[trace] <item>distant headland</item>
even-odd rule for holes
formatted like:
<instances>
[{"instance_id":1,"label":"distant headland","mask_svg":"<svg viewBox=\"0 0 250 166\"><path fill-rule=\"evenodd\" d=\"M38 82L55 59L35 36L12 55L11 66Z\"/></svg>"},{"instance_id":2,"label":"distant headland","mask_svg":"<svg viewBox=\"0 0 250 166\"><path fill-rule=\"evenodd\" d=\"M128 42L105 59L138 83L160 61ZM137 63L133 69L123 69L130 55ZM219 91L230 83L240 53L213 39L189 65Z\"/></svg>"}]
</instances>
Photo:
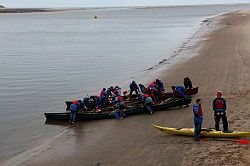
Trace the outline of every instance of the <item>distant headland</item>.
<instances>
[{"instance_id":1,"label":"distant headland","mask_svg":"<svg viewBox=\"0 0 250 166\"><path fill-rule=\"evenodd\" d=\"M9 8L2 5L0 5L0 13L26 13L41 12L50 12L63 11L68 10L70 9L66 9L60 8L62 9L45 8Z\"/></svg>"}]
</instances>

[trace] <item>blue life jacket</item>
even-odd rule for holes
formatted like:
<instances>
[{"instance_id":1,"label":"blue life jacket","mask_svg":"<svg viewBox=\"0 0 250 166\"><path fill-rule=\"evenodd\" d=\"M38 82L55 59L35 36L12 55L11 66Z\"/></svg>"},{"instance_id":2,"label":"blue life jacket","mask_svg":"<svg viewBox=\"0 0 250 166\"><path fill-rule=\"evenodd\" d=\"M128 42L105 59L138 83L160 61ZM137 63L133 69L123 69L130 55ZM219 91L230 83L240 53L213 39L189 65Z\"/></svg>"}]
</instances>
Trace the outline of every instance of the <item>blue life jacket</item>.
<instances>
[{"instance_id":1,"label":"blue life jacket","mask_svg":"<svg viewBox=\"0 0 250 166\"><path fill-rule=\"evenodd\" d=\"M149 95L145 100L145 102L146 104L153 103L153 101L151 97Z\"/></svg>"},{"instance_id":2,"label":"blue life jacket","mask_svg":"<svg viewBox=\"0 0 250 166\"><path fill-rule=\"evenodd\" d=\"M77 105L76 105L72 103L70 106L70 111L73 112L77 112L78 108Z\"/></svg>"},{"instance_id":3,"label":"blue life jacket","mask_svg":"<svg viewBox=\"0 0 250 166\"><path fill-rule=\"evenodd\" d=\"M176 90L181 96L182 97L186 97L185 90L186 89L182 86L176 86Z\"/></svg>"}]
</instances>

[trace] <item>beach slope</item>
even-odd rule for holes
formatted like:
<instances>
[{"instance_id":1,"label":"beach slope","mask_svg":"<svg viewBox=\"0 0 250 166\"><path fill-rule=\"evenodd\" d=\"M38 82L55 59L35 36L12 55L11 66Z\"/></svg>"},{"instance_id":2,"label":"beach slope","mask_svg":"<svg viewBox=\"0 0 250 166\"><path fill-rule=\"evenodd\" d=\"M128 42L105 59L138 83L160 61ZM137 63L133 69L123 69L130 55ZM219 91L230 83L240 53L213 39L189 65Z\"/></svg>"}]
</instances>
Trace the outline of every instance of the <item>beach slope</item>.
<instances>
[{"instance_id":1,"label":"beach slope","mask_svg":"<svg viewBox=\"0 0 250 166\"><path fill-rule=\"evenodd\" d=\"M193 127L193 121L192 108L174 109L169 111L157 112L152 116L148 115L143 115L131 117L120 121L110 120L78 123L74 126L69 127L62 135L46 144L45 148L37 149L33 151L37 153L30 152L9 160L6 164L14 165L19 162L19 165L49 165L53 166L60 165L90 166L95 165L116 166L118 165L143 166L204 165L250 165L250 153L248 145L240 145L234 142L203 141L197 142L193 141L192 137L181 137L164 135L153 128L151 125L156 124L171 127ZM235 12L220 16L221 20L217 26L219 28L204 36L204 40L200 41L198 45L192 49L199 49L198 55L181 64L176 65L170 69L165 71L161 78L169 90L170 85L178 84L182 84L183 78L189 76L193 81L194 85L200 87L200 91L197 97L203 99L204 123L203 127L214 127L213 113L211 104L217 90L221 90L228 105L227 111L229 123L229 128L235 130L250 130L250 83L250 12Z\"/></svg>"},{"instance_id":2,"label":"beach slope","mask_svg":"<svg viewBox=\"0 0 250 166\"><path fill-rule=\"evenodd\" d=\"M229 128L233 130L250 131L250 105L249 101L250 97L250 42L250 11L239 11L220 16L221 19L217 26L219 28L204 36L204 40L199 43L200 50L197 56L182 64L176 67L172 68L170 72L164 76L167 83L173 84L181 78L187 76L191 77L194 83L200 87L198 97L203 100L204 122L205 127L214 127L214 123L213 114L211 106L217 90L221 90L222 91L227 102L227 113L229 124ZM230 142L204 141L197 143L187 139L183 140L184 147L182 150L182 160L181 165L250 165L250 151L248 145L244 146ZM191 109L189 110L190 115L179 114L180 117L187 116L190 120L188 124L184 121L181 125L186 126L191 126Z\"/></svg>"}]
</instances>

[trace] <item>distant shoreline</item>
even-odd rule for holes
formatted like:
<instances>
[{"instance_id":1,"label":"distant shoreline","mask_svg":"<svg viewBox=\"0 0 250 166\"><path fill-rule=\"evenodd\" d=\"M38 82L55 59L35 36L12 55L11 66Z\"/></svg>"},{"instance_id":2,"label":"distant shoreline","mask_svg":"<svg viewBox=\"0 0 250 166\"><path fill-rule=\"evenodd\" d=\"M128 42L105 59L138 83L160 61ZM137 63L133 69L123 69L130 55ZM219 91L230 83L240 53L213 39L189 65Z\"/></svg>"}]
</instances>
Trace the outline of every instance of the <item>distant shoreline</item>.
<instances>
[{"instance_id":1,"label":"distant shoreline","mask_svg":"<svg viewBox=\"0 0 250 166\"><path fill-rule=\"evenodd\" d=\"M182 7L207 6L222 6L241 5L250 5L250 3L231 3L227 4L208 4L190 5L172 5L166 6L168 5L150 6L125 6L103 7L65 7L45 8L9 8L2 5L0 5L0 13L25 13L44 12L55 12L61 11L80 10L92 10L97 9L95 10L108 9L124 9L128 8L135 9L146 9L169 8L175 8Z\"/></svg>"},{"instance_id":2,"label":"distant shoreline","mask_svg":"<svg viewBox=\"0 0 250 166\"><path fill-rule=\"evenodd\" d=\"M42 12L52 12L63 11L70 10L68 9L61 9L45 8L6 8L2 7L4 8L0 8L0 13L27 13Z\"/></svg>"}]
</instances>

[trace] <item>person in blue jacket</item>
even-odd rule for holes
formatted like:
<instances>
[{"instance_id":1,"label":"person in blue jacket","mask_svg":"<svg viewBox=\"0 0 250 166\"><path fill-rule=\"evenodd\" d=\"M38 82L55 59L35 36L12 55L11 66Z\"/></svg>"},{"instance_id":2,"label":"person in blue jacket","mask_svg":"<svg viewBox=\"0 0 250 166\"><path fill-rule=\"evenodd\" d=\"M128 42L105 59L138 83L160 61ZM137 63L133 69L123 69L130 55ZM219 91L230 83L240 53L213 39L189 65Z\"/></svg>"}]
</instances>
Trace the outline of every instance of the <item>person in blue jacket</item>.
<instances>
[{"instance_id":1,"label":"person in blue jacket","mask_svg":"<svg viewBox=\"0 0 250 166\"><path fill-rule=\"evenodd\" d=\"M145 102L145 107L148 113L152 115L154 110L153 109L153 104L154 104L153 100L148 94L144 94L143 96L144 104Z\"/></svg>"},{"instance_id":2,"label":"person in blue jacket","mask_svg":"<svg viewBox=\"0 0 250 166\"><path fill-rule=\"evenodd\" d=\"M173 86L171 87L173 91L172 96L173 100L175 98L176 92L178 92L182 98L186 98L187 96L185 92L185 90L184 86Z\"/></svg>"},{"instance_id":3,"label":"person in blue jacket","mask_svg":"<svg viewBox=\"0 0 250 166\"><path fill-rule=\"evenodd\" d=\"M77 113L79 109L78 102L78 100L74 100L72 104L70 106L70 112L71 110L70 115L70 123L75 123Z\"/></svg>"},{"instance_id":4,"label":"person in blue jacket","mask_svg":"<svg viewBox=\"0 0 250 166\"><path fill-rule=\"evenodd\" d=\"M215 128L218 132L219 130L219 123L221 118L223 123L223 128L225 132L228 131L228 124L226 114L226 107L227 109L226 101L223 97L222 99L222 93L221 91L217 91L217 96L213 101L214 118L215 120Z\"/></svg>"},{"instance_id":5,"label":"person in blue jacket","mask_svg":"<svg viewBox=\"0 0 250 166\"><path fill-rule=\"evenodd\" d=\"M201 129L203 118L203 114L201 104L201 99L197 99L196 102L193 107L194 119L194 123L195 127L194 132L194 140L199 141L199 140L201 136Z\"/></svg>"}]
</instances>

